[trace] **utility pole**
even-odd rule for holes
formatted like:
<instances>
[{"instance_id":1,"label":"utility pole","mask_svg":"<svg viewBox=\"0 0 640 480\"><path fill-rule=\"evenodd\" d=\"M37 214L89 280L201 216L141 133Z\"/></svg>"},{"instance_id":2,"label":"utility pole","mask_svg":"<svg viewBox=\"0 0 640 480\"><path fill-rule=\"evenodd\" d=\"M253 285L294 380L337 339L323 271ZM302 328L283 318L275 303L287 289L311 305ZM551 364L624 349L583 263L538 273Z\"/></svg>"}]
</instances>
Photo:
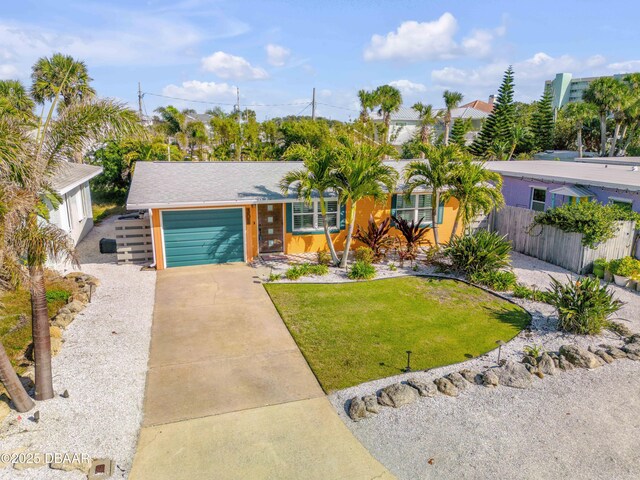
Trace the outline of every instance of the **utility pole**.
<instances>
[{"instance_id":1,"label":"utility pole","mask_svg":"<svg viewBox=\"0 0 640 480\"><path fill-rule=\"evenodd\" d=\"M236 105L239 130L239 136L236 142L236 160L241 162L241 154L242 132L242 123L240 107L240 100L239 87L237 87L237 103Z\"/></svg>"},{"instance_id":2,"label":"utility pole","mask_svg":"<svg viewBox=\"0 0 640 480\"><path fill-rule=\"evenodd\" d=\"M314 86L312 93L312 121L315 121L316 115L316 90Z\"/></svg>"},{"instance_id":3,"label":"utility pole","mask_svg":"<svg viewBox=\"0 0 640 480\"><path fill-rule=\"evenodd\" d=\"M143 113L142 104L143 95L141 89L141 85L139 81L138 83L138 102L139 112L139 116L142 121L143 117Z\"/></svg>"}]
</instances>

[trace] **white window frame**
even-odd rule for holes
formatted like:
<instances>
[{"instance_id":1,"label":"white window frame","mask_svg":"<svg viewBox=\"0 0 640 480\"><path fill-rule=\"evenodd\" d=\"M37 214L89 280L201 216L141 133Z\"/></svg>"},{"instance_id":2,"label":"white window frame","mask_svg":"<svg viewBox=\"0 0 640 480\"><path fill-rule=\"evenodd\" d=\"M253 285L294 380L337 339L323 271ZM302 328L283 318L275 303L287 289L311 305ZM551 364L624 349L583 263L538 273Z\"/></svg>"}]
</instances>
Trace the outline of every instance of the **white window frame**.
<instances>
[{"instance_id":1,"label":"white window frame","mask_svg":"<svg viewBox=\"0 0 640 480\"><path fill-rule=\"evenodd\" d=\"M310 232L319 230L323 230L324 226L323 227L320 204L318 199L314 199L310 206L304 202L292 202L292 232ZM313 227L295 228L295 216L309 216L313 215ZM328 227L331 230L338 230L340 227L340 213L341 209L337 199L325 199L325 204L332 202L336 202L336 225ZM307 207L311 206L313 211L304 213L295 213L295 204L301 204ZM326 212L330 214L335 212Z\"/></svg>"},{"instance_id":2,"label":"white window frame","mask_svg":"<svg viewBox=\"0 0 640 480\"><path fill-rule=\"evenodd\" d=\"M432 194L428 193L416 193L411 195L412 199L412 207L408 208L404 207L400 208L399 209L396 202L395 215L399 219L398 211L407 212L413 211L413 221L416 222L425 216L424 215L420 215L420 211L427 210L431 210L431 221L423 221L420 226L432 226L434 221L434 211L432 207L431 198L429 198L427 203L427 207L419 208L418 205L418 197L421 196L431 197ZM397 194L397 199L404 199L404 195L400 194ZM437 208L435 213L437 216Z\"/></svg>"},{"instance_id":3,"label":"white window frame","mask_svg":"<svg viewBox=\"0 0 640 480\"><path fill-rule=\"evenodd\" d=\"M546 209L547 194L548 192L546 187L540 187L532 186L531 189L530 200L529 209L537 211L544 212ZM545 198L544 202L542 202L538 200L534 200L534 195L536 190L539 190L544 192L545 194ZM543 209L541 210L535 210L533 207L534 203L538 204L542 203L543 205Z\"/></svg>"},{"instance_id":4,"label":"white window frame","mask_svg":"<svg viewBox=\"0 0 640 480\"><path fill-rule=\"evenodd\" d=\"M613 204L618 203L624 203L630 205L631 209L633 209L633 201L632 199L617 197L608 197L609 203L613 205Z\"/></svg>"},{"instance_id":5,"label":"white window frame","mask_svg":"<svg viewBox=\"0 0 640 480\"><path fill-rule=\"evenodd\" d=\"M82 222L87 217L86 212L86 207L84 199L84 190L81 188L75 193L74 198L75 208L78 215L78 223Z\"/></svg>"}]
</instances>

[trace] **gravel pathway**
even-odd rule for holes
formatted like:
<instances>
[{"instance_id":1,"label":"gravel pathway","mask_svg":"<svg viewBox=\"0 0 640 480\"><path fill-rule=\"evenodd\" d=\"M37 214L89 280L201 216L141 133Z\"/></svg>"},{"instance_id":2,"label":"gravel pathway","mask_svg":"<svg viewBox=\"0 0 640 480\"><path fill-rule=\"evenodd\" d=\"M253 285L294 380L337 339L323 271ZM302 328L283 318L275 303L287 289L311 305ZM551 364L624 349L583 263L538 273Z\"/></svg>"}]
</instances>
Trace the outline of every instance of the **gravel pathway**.
<instances>
[{"instance_id":1,"label":"gravel pathway","mask_svg":"<svg viewBox=\"0 0 640 480\"><path fill-rule=\"evenodd\" d=\"M140 266L115 264L115 255L99 255L98 241L103 237L115 238L113 218L95 227L79 246L82 270L98 278L101 282L87 308L77 316L64 333L64 342L61 352L53 359L54 389L59 394L68 389L70 397L65 399L58 395L54 399L37 403L42 418L38 424L13 412L2 427L0 450L7 451L24 447L29 451L43 453L53 452L87 454L93 458L110 458L116 461L114 478L126 478L132 462L142 417L142 405L145 383L154 299L155 271L141 271ZM65 472L45 467L20 471L9 468L0 469L0 479L83 479L87 476L79 472Z\"/></svg>"},{"instance_id":2,"label":"gravel pathway","mask_svg":"<svg viewBox=\"0 0 640 480\"><path fill-rule=\"evenodd\" d=\"M330 394L330 400L347 426L371 453L400 479L473 479L477 478L542 479L550 478L597 479L601 478L636 479L640 470L640 362L620 360L592 371L579 370L536 379L532 388L525 390L502 387L495 389L473 386L456 398L439 395L431 399L421 398L413 404L396 409L383 407L379 415L355 423L346 416L345 404L352 397L372 393L385 386L414 376L429 381L460 368L484 369L495 365L497 352L493 351L481 357L456 365L371 382ZM617 336L607 333L597 337L581 337L556 332L553 308L544 303L515 300L533 314L532 332L523 332L502 349L503 358L521 359L523 346L542 343L546 350L556 350L562 344L592 345L621 343ZM514 270L520 282L543 289L550 283L549 274L564 280L571 272L515 252L512 256ZM612 286L618 297L627 303L619 313L631 330L640 333L640 294Z\"/></svg>"}]
</instances>

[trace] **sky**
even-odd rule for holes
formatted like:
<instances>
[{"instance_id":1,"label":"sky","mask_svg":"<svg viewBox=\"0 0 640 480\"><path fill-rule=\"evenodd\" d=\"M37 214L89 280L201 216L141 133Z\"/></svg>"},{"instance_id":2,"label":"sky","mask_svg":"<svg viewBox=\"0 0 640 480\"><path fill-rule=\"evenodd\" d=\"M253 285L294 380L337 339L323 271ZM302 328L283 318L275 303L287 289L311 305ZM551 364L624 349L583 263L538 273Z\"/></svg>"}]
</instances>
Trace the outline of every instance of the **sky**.
<instances>
[{"instance_id":1,"label":"sky","mask_svg":"<svg viewBox=\"0 0 640 480\"><path fill-rule=\"evenodd\" d=\"M636 24L640 14L640 2L607 0L544 0L420 0L282 1L208 0L132 0L100 1L2 0L0 19L0 79L17 78L29 85L31 66L39 57L61 51L85 62L99 96L115 98L137 108L138 81L142 86L145 113L152 114L156 107L169 104L202 112L218 104L230 111L239 87L241 108L254 108L260 119L310 113L311 91L316 87L317 115L348 121L358 116L357 91L388 83L400 89L407 107L418 101L442 107L442 92L447 88L463 92L465 101L485 100L497 91L504 71L510 63L515 70L516 100L531 101L541 96L545 80L566 71L577 77L640 71L639 33ZM164 98L158 95L210 103L200 103Z\"/></svg>"}]
</instances>

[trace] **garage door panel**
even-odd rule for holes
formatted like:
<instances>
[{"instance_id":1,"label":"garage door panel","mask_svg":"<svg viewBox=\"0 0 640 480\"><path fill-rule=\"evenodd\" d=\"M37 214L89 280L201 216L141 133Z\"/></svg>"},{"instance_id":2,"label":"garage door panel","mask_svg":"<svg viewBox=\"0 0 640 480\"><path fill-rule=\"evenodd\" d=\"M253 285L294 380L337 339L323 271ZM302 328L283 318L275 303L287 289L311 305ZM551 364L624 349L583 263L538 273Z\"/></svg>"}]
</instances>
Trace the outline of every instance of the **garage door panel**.
<instances>
[{"instance_id":1,"label":"garage door panel","mask_svg":"<svg viewBox=\"0 0 640 480\"><path fill-rule=\"evenodd\" d=\"M242 214L242 209L235 208L231 209L220 209L177 211L163 211L163 233L167 267L210 264L215 263L239 262L244 261L244 224Z\"/></svg>"}]
</instances>

